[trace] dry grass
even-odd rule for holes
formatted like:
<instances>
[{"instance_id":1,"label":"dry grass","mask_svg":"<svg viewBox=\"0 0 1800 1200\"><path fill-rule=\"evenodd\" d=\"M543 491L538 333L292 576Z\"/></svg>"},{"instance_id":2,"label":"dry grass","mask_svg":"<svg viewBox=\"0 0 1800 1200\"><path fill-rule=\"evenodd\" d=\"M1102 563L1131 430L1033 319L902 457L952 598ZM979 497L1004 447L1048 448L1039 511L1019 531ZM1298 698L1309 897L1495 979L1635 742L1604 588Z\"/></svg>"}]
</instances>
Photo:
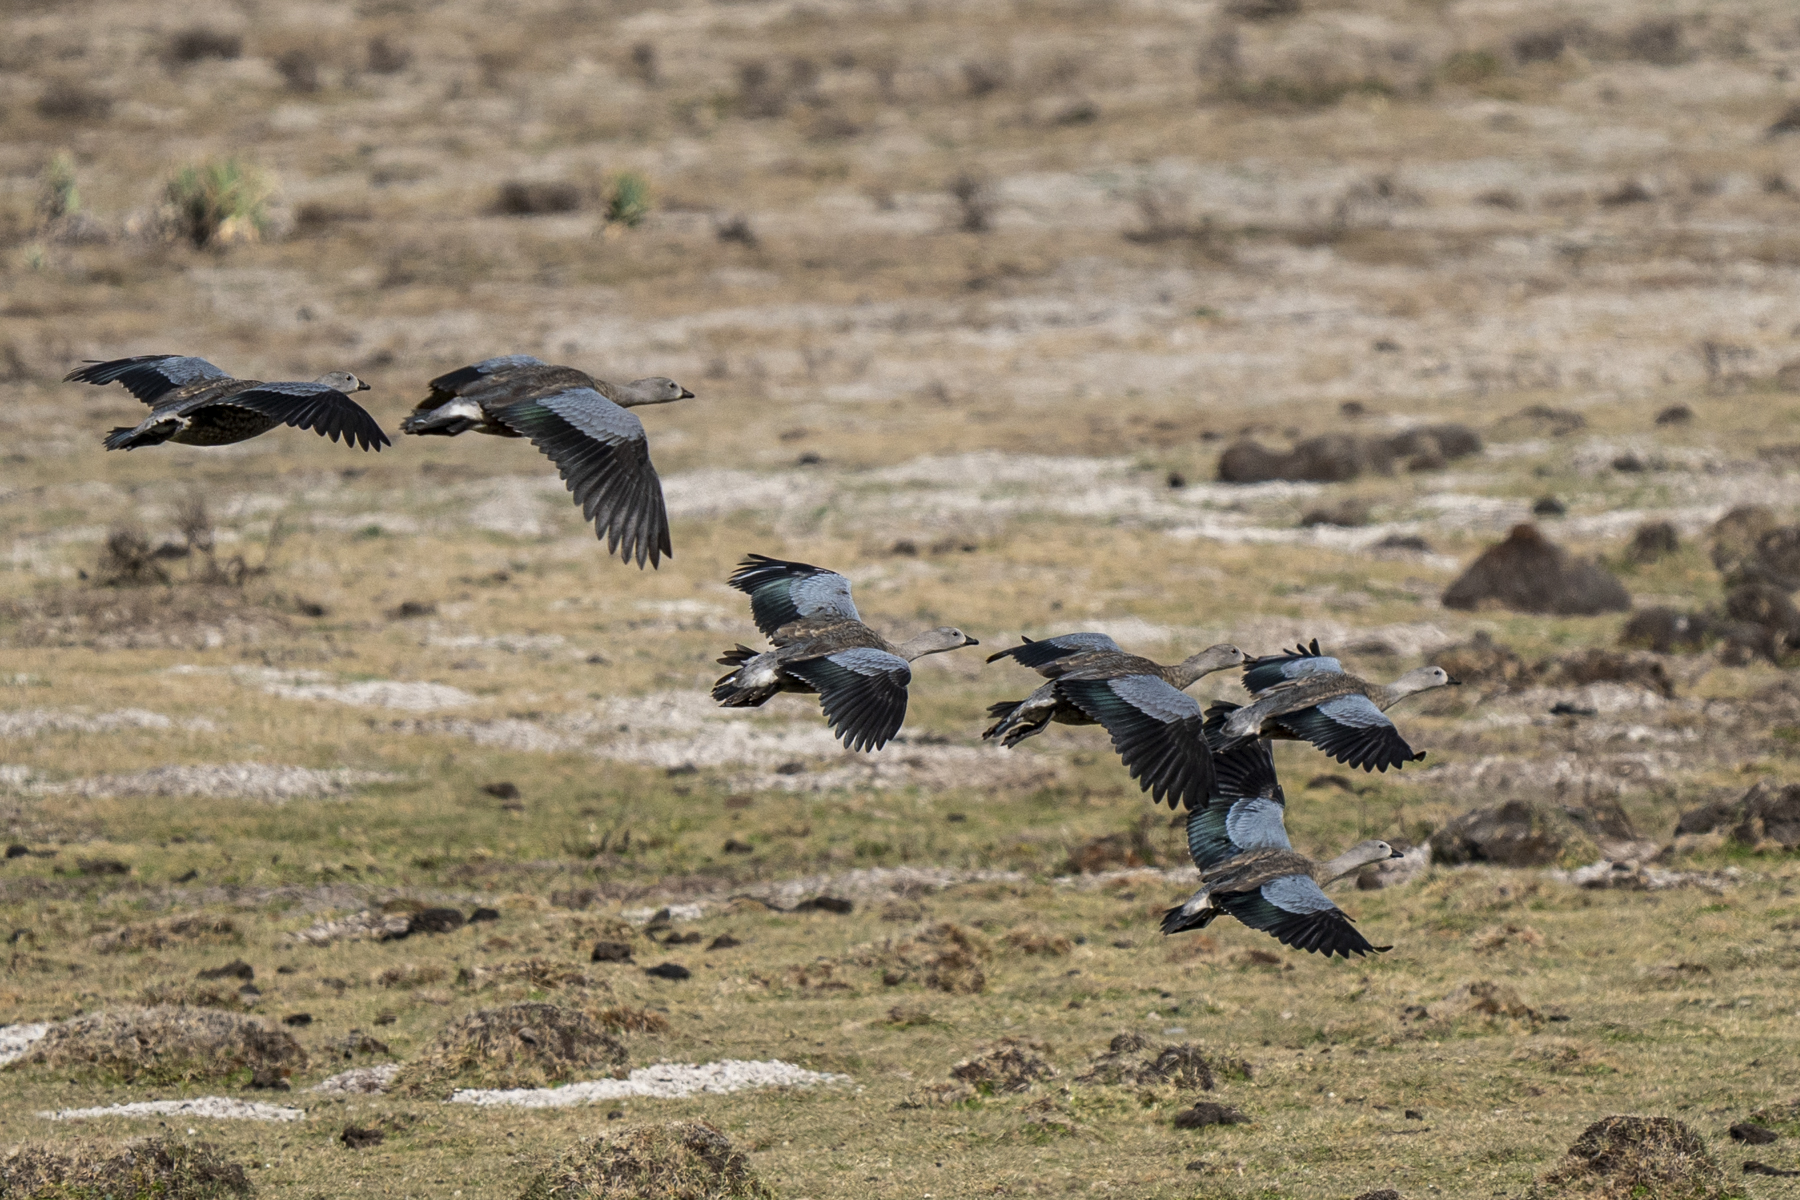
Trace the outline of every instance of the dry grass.
<instances>
[{"instance_id":1,"label":"dry grass","mask_svg":"<svg viewBox=\"0 0 1800 1200\"><path fill-rule=\"evenodd\" d=\"M307 1053L288 1031L271 1027L265 1020L212 1007L166 1005L111 1008L58 1023L12 1070L22 1073L34 1067L63 1072L91 1072L118 1080L169 1083L224 1080L271 1070L283 1074L306 1067Z\"/></svg>"},{"instance_id":2,"label":"dry grass","mask_svg":"<svg viewBox=\"0 0 1800 1200\"><path fill-rule=\"evenodd\" d=\"M625 1200L630 1197L656 1196L674 1200L763 1200L776 1194L752 1172L749 1161L720 1130L702 1121L678 1121L613 1131L566 1150L520 1193L521 1200Z\"/></svg>"},{"instance_id":3,"label":"dry grass","mask_svg":"<svg viewBox=\"0 0 1800 1200\"><path fill-rule=\"evenodd\" d=\"M523 1003L477 1011L447 1025L433 1046L405 1065L394 1086L404 1094L442 1099L459 1087L502 1088L543 1087L579 1079L602 1078L628 1061L627 1048L586 1013L546 1003Z\"/></svg>"}]
</instances>

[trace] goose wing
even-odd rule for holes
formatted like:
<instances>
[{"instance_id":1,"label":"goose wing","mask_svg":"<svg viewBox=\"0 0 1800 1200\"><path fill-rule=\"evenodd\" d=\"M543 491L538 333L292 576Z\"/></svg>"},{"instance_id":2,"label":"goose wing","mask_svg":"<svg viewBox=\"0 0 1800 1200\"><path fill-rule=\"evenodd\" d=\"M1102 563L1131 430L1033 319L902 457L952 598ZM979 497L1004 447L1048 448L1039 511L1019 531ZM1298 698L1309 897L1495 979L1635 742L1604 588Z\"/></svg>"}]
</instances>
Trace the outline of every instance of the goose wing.
<instances>
[{"instance_id":1,"label":"goose wing","mask_svg":"<svg viewBox=\"0 0 1800 1200\"><path fill-rule=\"evenodd\" d=\"M1306 875L1287 875L1271 880L1256 891L1216 895L1217 904L1247 926L1267 932L1283 944L1310 952L1345 956L1382 952L1392 948L1374 946L1355 928L1350 918L1333 904L1318 885Z\"/></svg>"},{"instance_id":2,"label":"goose wing","mask_svg":"<svg viewBox=\"0 0 1800 1200\"><path fill-rule=\"evenodd\" d=\"M369 450L392 444L368 411L343 392L316 382L259 383L210 402L258 412L292 427L312 430L324 436Z\"/></svg>"},{"instance_id":3,"label":"goose wing","mask_svg":"<svg viewBox=\"0 0 1800 1200\"><path fill-rule=\"evenodd\" d=\"M780 560L752 553L743 558L727 583L750 596L755 625L769 638L783 626L800 619L842 620L861 621L850 596L851 582L841 574L810 564Z\"/></svg>"},{"instance_id":4,"label":"goose wing","mask_svg":"<svg viewBox=\"0 0 1800 1200\"><path fill-rule=\"evenodd\" d=\"M92 361L85 367L72 371L64 377L64 382L84 382L99 385L118 381L135 397L152 407L166 394L196 382L231 378L225 372L201 358L175 355L146 355L102 362Z\"/></svg>"},{"instance_id":5,"label":"goose wing","mask_svg":"<svg viewBox=\"0 0 1800 1200\"><path fill-rule=\"evenodd\" d=\"M672 555L666 507L659 478L649 458L646 433L640 419L590 387L574 387L493 410L494 419L527 438L557 465L561 476L586 519L594 522L597 536L606 539L609 553L618 553L624 561L658 566L662 555Z\"/></svg>"},{"instance_id":6,"label":"goose wing","mask_svg":"<svg viewBox=\"0 0 1800 1200\"><path fill-rule=\"evenodd\" d=\"M1158 676L1131 675L1104 679L1072 679L1066 676L1056 682L1058 693L1107 730L1122 761L1155 801L1166 801L1173 808L1179 803L1191 810L1203 805L1213 783L1211 754L1202 732L1202 716L1197 702Z\"/></svg>"},{"instance_id":7,"label":"goose wing","mask_svg":"<svg viewBox=\"0 0 1800 1200\"><path fill-rule=\"evenodd\" d=\"M1423 760L1424 753L1414 751L1401 736L1389 718L1365 695L1355 693L1328 699L1315 706L1272 717L1273 721L1299 739L1309 742L1341 763L1368 771L1402 767L1403 763Z\"/></svg>"},{"instance_id":8,"label":"goose wing","mask_svg":"<svg viewBox=\"0 0 1800 1200\"><path fill-rule=\"evenodd\" d=\"M431 380L428 385L430 395L416 407L423 409L435 408L453 398L479 388L491 387L497 377L526 368L541 368L548 365L532 355L509 355L487 359L441 375ZM523 399L528 397L520 396L515 399Z\"/></svg>"},{"instance_id":9,"label":"goose wing","mask_svg":"<svg viewBox=\"0 0 1800 1200\"><path fill-rule=\"evenodd\" d=\"M1305 675L1319 673L1343 673L1342 664L1337 658L1323 655L1316 638L1308 645L1299 645L1292 651L1246 659L1243 668L1243 687L1254 696L1279 684Z\"/></svg>"},{"instance_id":10,"label":"goose wing","mask_svg":"<svg viewBox=\"0 0 1800 1200\"><path fill-rule=\"evenodd\" d=\"M1036 640L1025 637L1020 645L994 653L985 660L991 663L1003 658L1011 658L1023 666L1034 669L1067 657L1092 652L1123 653L1112 637L1099 633L1081 632Z\"/></svg>"},{"instance_id":11,"label":"goose wing","mask_svg":"<svg viewBox=\"0 0 1800 1200\"><path fill-rule=\"evenodd\" d=\"M869 647L855 647L817 658L785 663L784 669L819 693L827 724L849 750L881 749L899 730L905 717L911 674L909 664L897 655Z\"/></svg>"},{"instance_id":12,"label":"goose wing","mask_svg":"<svg viewBox=\"0 0 1800 1200\"><path fill-rule=\"evenodd\" d=\"M1284 824L1285 797L1277 777L1268 744L1260 739L1251 739L1213 757L1214 784L1203 807L1191 812L1186 826L1189 850L1195 864L1203 869L1249 850L1275 849L1292 850ZM1204 729L1210 734L1236 706L1220 703L1208 709Z\"/></svg>"}]
</instances>

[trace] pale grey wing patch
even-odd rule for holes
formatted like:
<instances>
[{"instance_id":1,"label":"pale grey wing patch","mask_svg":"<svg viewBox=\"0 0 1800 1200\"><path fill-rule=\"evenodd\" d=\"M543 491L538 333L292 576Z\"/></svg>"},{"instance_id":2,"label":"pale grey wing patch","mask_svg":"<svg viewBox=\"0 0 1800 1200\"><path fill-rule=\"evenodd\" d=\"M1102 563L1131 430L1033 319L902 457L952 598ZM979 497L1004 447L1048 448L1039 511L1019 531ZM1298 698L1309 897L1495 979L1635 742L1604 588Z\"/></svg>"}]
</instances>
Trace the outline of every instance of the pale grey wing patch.
<instances>
[{"instance_id":1,"label":"pale grey wing patch","mask_svg":"<svg viewBox=\"0 0 1800 1200\"><path fill-rule=\"evenodd\" d=\"M790 587L790 597L799 616L803 618L839 617L860 622L860 617L851 599L851 585L848 578L836 573L823 573L795 580Z\"/></svg>"},{"instance_id":2,"label":"pale grey wing patch","mask_svg":"<svg viewBox=\"0 0 1800 1200\"><path fill-rule=\"evenodd\" d=\"M575 388L556 393L537 402L583 433L613 445L629 441L643 441L646 437L644 426L637 417L591 388Z\"/></svg>"},{"instance_id":3,"label":"pale grey wing patch","mask_svg":"<svg viewBox=\"0 0 1800 1200\"><path fill-rule=\"evenodd\" d=\"M1166 723L1200 717L1200 710L1197 702L1162 679L1154 676L1140 675L1108 680L1111 691L1146 715Z\"/></svg>"},{"instance_id":4,"label":"pale grey wing patch","mask_svg":"<svg viewBox=\"0 0 1800 1200\"><path fill-rule=\"evenodd\" d=\"M1284 805L1272 799L1258 798L1238 800L1230 805L1225 818L1225 829L1232 843L1241 850L1278 849L1288 850L1292 849L1284 824Z\"/></svg>"},{"instance_id":5,"label":"pale grey wing patch","mask_svg":"<svg viewBox=\"0 0 1800 1200\"><path fill-rule=\"evenodd\" d=\"M182 356L162 360L157 365L158 372L178 387L203 380L228 378L227 374L221 369L200 357Z\"/></svg>"},{"instance_id":6,"label":"pale grey wing patch","mask_svg":"<svg viewBox=\"0 0 1800 1200\"><path fill-rule=\"evenodd\" d=\"M902 684L910 682L910 666L903 658L885 651L869 647L858 647L837 652L827 656L831 661L863 675L885 674L897 677Z\"/></svg>"},{"instance_id":7,"label":"pale grey wing patch","mask_svg":"<svg viewBox=\"0 0 1800 1200\"><path fill-rule=\"evenodd\" d=\"M1320 703L1317 707L1322 714L1336 723L1353 728L1363 729L1385 727L1392 727L1392 722L1366 695L1354 694L1334 698Z\"/></svg>"},{"instance_id":8,"label":"pale grey wing patch","mask_svg":"<svg viewBox=\"0 0 1800 1200\"><path fill-rule=\"evenodd\" d=\"M1281 876L1264 884L1260 890L1263 897L1285 913L1308 914L1335 910L1336 906L1313 879L1305 875Z\"/></svg>"},{"instance_id":9,"label":"pale grey wing patch","mask_svg":"<svg viewBox=\"0 0 1800 1200\"><path fill-rule=\"evenodd\" d=\"M1084 653L1100 651L1122 653L1121 649L1111 637L1102 633L1078 632L1043 640L1049 644L1061 649L1078 651Z\"/></svg>"},{"instance_id":10,"label":"pale grey wing patch","mask_svg":"<svg viewBox=\"0 0 1800 1200\"><path fill-rule=\"evenodd\" d=\"M477 374L486 375L508 368L528 366L544 366L543 361L531 355L510 355L491 358L472 365Z\"/></svg>"}]
</instances>

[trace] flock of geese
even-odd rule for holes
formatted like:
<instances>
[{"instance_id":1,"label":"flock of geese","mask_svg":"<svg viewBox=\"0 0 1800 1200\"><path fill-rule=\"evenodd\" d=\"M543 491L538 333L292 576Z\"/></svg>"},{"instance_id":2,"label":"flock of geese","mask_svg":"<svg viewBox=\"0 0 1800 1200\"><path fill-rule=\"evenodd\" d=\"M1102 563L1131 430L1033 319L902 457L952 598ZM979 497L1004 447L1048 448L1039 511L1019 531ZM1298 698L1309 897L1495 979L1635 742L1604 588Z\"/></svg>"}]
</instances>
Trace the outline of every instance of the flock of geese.
<instances>
[{"instance_id":1,"label":"flock of geese","mask_svg":"<svg viewBox=\"0 0 1800 1200\"><path fill-rule=\"evenodd\" d=\"M1202 879L1198 892L1163 918L1165 934L1203 928L1223 912L1300 950L1346 956L1377 951L1323 891L1323 884L1400 853L1381 840L1364 841L1326 862L1296 853L1285 831L1285 797L1270 752L1272 739L1303 740L1350 767L1384 771L1420 759L1385 713L1406 697L1458 682L1439 667L1423 667L1384 685L1353 676L1314 642L1280 654L1249 657L1233 645L1216 645L1171 666L1127 653L1105 633L1079 632L1024 642L988 656L1032 669L1047 680L1023 700L995 703L984 738L1010 748L1056 724L1103 726L1129 775L1155 800L1186 809L1188 847ZM485 360L436 377L400 430L415 436L455 436L468 431L529 440L552 461L609 554L654 567L672 553L666 509L642 422L628 409L692 398L694 393L662 376L617 385L522 354ZM879 750L897 735L906 715L912 660L980 643L955 627L937 627L895 644L861 621L846 576L818 566L751 554L727 580L748 596L755 625L771 644L763 652L738 644L718 660L732 669L715 683L711 696L724 707L757 707L783 692L817 694L831 732L851 751ZM331 372L307 383L238 380L196 356L150 355L86 364L64 380L102 385L117 381L152 410L138 426L111 430L105 448L129 450L168 442L205 447L240 442L286 424L372 451L392 443L370 414L350 397L370 386L347 372ZM1204 711L1186 690L1207 674L1240 667L1249 704L1214 703Z\"/></svg>"}]
</instances>

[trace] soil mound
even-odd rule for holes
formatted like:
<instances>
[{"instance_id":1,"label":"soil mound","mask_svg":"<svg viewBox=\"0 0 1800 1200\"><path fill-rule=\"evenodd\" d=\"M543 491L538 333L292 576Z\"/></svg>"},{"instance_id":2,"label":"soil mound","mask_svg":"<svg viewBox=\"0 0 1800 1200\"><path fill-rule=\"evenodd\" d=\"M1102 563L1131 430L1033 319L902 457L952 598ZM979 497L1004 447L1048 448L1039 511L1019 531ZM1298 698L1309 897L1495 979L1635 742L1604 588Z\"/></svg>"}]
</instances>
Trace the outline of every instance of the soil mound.
<instances>
[{"instance_id":1,"label":"soil mound","mask_svg":"<svg viewBox=\"0 0 1800 1200\"><path fill-rule=\"evenodd\" d=\"M727 1198L772 1198L775 1193L754 1174L747 1155L736 1149L722 1132L705 1121L676 1121L662 1124L627 1128L582 1141L563 1153L528 1183L519 1200L637 1200L648 1196L661 1200L723 1200Z\"/></svg>"},{"instance_id":2,"label":"soil mound","mask_svg":"<svg viewBox=\"0 0 1800 1200\"><path fill-rule=\"evenodd\" d=\"M1156 1046L1136 1033L1121 1033L1113 1038L1106 1052L1095 1057L1087 1070L1077 1077L1078 1082L1105 1085L1150 1086L1167 1083L1181 1090L1215 1090L1219 1076L1249 1078L1251 1069L1249 1063L1226 1060L1208 1061L1198 1047L1188 1044Z\"/></svg>"},{"instance_id":3,"label":"soil mound","mask_svg":"<svg viewBox=\"0 0 1800 1200\"><path fill-rule=\"evenodd\" d=\"M1594 1200L1623 1200L1627 1197L1654 1196L1661 1200L1723 1200L1745 1194L1730 1184L1696 1132L1678 1120L1662 1117L1610 1116L1590 1125L1574 1143L1562 1163L1535 1181L1532 1197L1588 1197Z\"/></svg>"},{"instance_id":4,"label":"soil mound","mask_svg":"<svg viewBox=\"0 0 1800 1200\"><path fill-rule=\"evenodd\" d=\"M83 1069L120 1075L124 1079L175 1082L227 1077L243 1071L281 1073L306 1067L307 1055L293 1035L258 1018L213 1008L159 1006L112 1008L56 1024L17 1064L45 1065L64 1071Z\"/></svg>"},{"instance_id":5,"label":"soil mound","mask_svg":"<svg viewBox=\"0 0 1800 1200\"><path fill-rule=\"evenodd\" d=\"M1630 858L1643 842L1616 801L1597 803L1589 807L1544 804L1525 799L1513 799L1462 814L1435 832L1430 838L1431 862L1442 864L1487 863L1505 866L1581 865L1608 856L1609 848Z\"/></svg>"},{"instance_id":6,"label":"soil mound","mask_svg":"<svg viewBox=\"0 0 1800 1200\"><path fill-rule=\"evenodd\" d=\"M1000 1039L984 1052L955 1064L949 1072L952 1078L985 1093L1014 1093L1026 1091L1036 1080L1054 1078L1059 1072L1046 1060L1051 1048L1045 1043L1034 1039L1006 1037Z\"/></svg>"},{"instance_id":7,"label":"soil mound","mask_svg":"<svg viewBox=\"0 0 1800 1200\"><path fill-rule=\"evenodd\" d=\"M548 1003L523 1003L477 1011L447 1025L435 1043L403 1067L395 1082L396 1093L444 1098L460 1087L504 1089L544 1087L600 1074L618 1075L629 1061L625 1046L583 1013Z\"/></svg>"},{"instance_id":8,"label":"soil mound","mask_svg":"<svg viewBox=\"0 0 1800 1200\"><path fill-rule=\"evenodd\" d=\"M1399 462L1412 471L1440 469L1452 461L1481 451L1482 439L1472 428L1456 424L1437 424L1418 427L1384 439L1341 433L1325 434L1297 441L1287 452L1272 450L1251 439L1240 440L1222 452L1217 477L1226 483L1254 483L1276 481L1330 483L1351 481L1366 472L1390 474Z\"/></svg>"},{"instance_id":9,"label":"soil mound","mask_svg":"<svg viewBox=\"0 0 1800 1200\"><path fill-rule=\"evenodd\" d=\"M1483 552L1443 594L1442 601L1448 608L1470 610L1493 606L1522 612L1561 615L1587 615L1631 609L1630 596L1616 578L1595 562L1578 559L1545 538L1536 527L1528 523L1515 526L1505 540Z\"/></svg>"},{"instance_id":10,"label":"soil mound","mask_svg":"<svg viewBox=\"0 0 1800 1200\"><path fill-rule=\"evenodd\" d=\"M1680 541L1678 532L1672 523L1665 521L1643 523L1636 529L1626 553L1627 558L1632 562L1645 565L1653 563L1680 552Z\"/></svg>"},{"instance_id":11,"label":"soil mound","mask_svg":"<svg viewBox=\"0 0 1800 1200\"><path fill-rule=\"evenodd\" d=\"M1761 780L1737 801L1710 804L1683 814L1676 827L1676 835L1701 835L1727 830L1732 842L1754 850L1791 852L1800 848L1800 785L1779 786L1768 780Z\"/></svg>"},{"instance_id":12,"label":"soil mound","mask_svg":"<svg viewBox=\"0 0 1800 1200\"><path fill-rule=\"evenodd\" d=\"M1661 654L1699 651L1714 632L1714 622L1702 613L1684 613L1669 607L1655 607L1634 613L1621 630L1619 642L1622 647L1645 649Z\"/></svg>"},{"instance_id":13,"label":"soil mound","mask_svg":"<svg viewBox=\"0 0 1800 1200\"><path fill-rule=\"evenodd\" d=\"M248 1197L255 1193L242 1164L226 1159L217 1148L207 1143L189 1143L155 1138L120 1146L78 1147L74 1152L26 1145L0 1157L0 1196L22 1200L86 1200L91 1197L159 1197L168 1200L214 1200L222 1197Z\"/></svg>"},{"instance_id":14,"label":"soil mound","mask_svg":"<svg viewBox=\"0 0 1800 1200\"><path fill-rule=\"evenodd\" d=\"M1488 686L1526 686L1536 677L1536 671L1508 646L1494 641L1486 630L1475 631L1469 642L1442 648L1428 657L1428 664L1441 667L1454 678L1469 684Z\"/></svg>"},{"instance_id":15,"label":"soil mound","mask_svg":"<svg viewBox=\"0 0 1800 1200\"><path fill-rule=\"evenodd\" d=\"M1528 1005L1514 988L1508 985L1487 980L1478 980L1459 985L1442 1000L1428 1007L1428 1015L1434 1021L1453 1021L1461 1019L1496 1020L1516 1020L1535 1024L1542 1019L1539 1013Z\"/></svg>"}]
</instances>

